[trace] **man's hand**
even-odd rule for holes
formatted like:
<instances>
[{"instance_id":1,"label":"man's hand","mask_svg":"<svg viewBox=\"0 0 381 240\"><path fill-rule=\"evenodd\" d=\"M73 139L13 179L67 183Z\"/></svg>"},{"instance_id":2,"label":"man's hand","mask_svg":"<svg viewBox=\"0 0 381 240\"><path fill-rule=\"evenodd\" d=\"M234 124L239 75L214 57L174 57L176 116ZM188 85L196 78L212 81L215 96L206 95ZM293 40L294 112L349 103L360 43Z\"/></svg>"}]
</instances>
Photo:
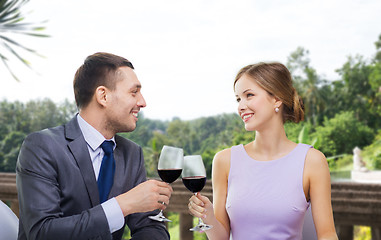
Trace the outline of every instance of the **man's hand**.
<instances>
[{"instance_id":1,"label":"man's hand","mask_svg":"<svg viewBox=\"0 0 381 240\"><path fill-rule=\"evenodd\" d=\"M152 211L156 209L160 209L164 210L169 203L169 199L173 190L171 186L167 183L155 180L149 180L142 183L137 186L129 191L116 197L116 199L123 212L124 216L134 213L141 212L145 212Z\"/></svg>"}]
</instances>

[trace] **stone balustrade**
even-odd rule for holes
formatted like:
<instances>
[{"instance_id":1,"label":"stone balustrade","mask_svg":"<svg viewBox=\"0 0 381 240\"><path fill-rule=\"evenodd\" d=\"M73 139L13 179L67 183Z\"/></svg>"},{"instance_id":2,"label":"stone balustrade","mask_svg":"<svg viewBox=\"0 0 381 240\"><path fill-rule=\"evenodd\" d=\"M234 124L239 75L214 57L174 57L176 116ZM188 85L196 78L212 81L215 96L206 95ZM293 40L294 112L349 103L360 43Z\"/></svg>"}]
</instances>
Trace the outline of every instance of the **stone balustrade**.
<instances>
[{"instance_id":1,"label":"stone balustrade","mask_svg":"<svg viewBox=\"0 0 381 240\"><path fill-rule=\"evenodd\" d=\"M356 225L370 226L372 230L372 240L381 240L381 183L342 182L332 182L332 204L336 228L340 240L348 240L353 239L353 226ZM180 214L180 240L189 240L193 239L193 233L189 231L193 224L193 218L188 213L187 203L192 193L186 189L179 179L172 184L174 191L172 195L170 203L166 211L176 212ZM0 173L0 200L11 202L11 208L17 216L19 211L18 205L17 193L14 173ZM211 181L208 180L205 187L201 193L212 199L212 190Z\"/></svg>"},{"instance_id":2,"label":"stone balustrade","mask_svg":"<svg viewBox=\"0 0 381 240\"><path fill-rule=\"evenodd\" d=\"M340 239L353 239L353 226L355 225L370 226L372 231L372 240L381 240L381 184L373 183L351 182L347 182L333 182L331 185L332 190L331 191L333 212L337 231Z\"/></svg>"},{"instance_id":3,"label":"stone balustrade","mask_svg":"<svg viewBox=\"0 0 381 240\"><path fill-rule=\"evenodd\" d=\"M10 202L10 206L13 212L18 216L19 216L19 207L17 195L16 181L16 177L14 173L0 173L0 200Z\"/></svg>"}]
</instances>

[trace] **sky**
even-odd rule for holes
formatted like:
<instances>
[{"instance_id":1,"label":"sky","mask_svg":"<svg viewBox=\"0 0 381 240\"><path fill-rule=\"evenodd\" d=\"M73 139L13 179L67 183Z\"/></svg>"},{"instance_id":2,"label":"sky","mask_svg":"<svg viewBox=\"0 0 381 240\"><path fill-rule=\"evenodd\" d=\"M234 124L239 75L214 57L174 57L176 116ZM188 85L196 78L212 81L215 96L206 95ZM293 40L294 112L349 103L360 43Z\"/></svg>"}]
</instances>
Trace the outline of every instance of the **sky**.
<instances>
[{"instance_id":1,"label":"sky","mask_svg":"<svg viewBox=\"0 0 381 240\"><path fill-rule=\"evenodd\" d=\"M236 112L237 105L234 97L233 84L236 73L244 66L261 61L278 61L286 64L288 56L300 46L309 51L310 63L319 75L329 80L340 79L335 70L340 68L347 60L348 56L360 55L369 60L375 53L375 42L381 33L381 0L233 0L194 0L190 1L174 0L134 0L110 0L106 1L94 0L31 0L22 9L26 22L35 22L46 27L45 34L49 34L50 38L40 38L19 36L9 33L7 36L30 48L34 49L44 57L34 56L20 51L31 63L32 71L11 58L10 65L21 81L15 81L0 61L0 81L3 87L0 100L24 102L47 98L59 103L66 99L74 102L72 83L74 74L87 56L97 52L108 52L125 57L133 63L138 78L142 84L142 92L148 106L142 110L145 117L153 119L170 120L176 117L185 120ZM1 53L5 53L4 48L0 48Z\"/></svg>"}]
</instances>

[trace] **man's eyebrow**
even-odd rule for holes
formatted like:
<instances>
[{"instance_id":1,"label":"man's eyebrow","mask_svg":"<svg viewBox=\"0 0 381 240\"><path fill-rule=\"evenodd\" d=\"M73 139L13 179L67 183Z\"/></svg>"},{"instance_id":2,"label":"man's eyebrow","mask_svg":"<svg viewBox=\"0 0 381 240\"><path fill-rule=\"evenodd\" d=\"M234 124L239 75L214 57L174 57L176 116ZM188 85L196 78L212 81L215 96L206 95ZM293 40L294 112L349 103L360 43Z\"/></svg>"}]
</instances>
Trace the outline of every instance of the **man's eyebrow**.
<instances>
[{"instance_id":1,"label":"man's eyebrow","mask_svg":"<svg viewBox=\"0 0 381 240\"><path fill-rule=\"evenodd\" d=\"M142 88L141 84L136 84L132 87L130 88L132 89L141 89Z\"/></svg>"}]
</instances>

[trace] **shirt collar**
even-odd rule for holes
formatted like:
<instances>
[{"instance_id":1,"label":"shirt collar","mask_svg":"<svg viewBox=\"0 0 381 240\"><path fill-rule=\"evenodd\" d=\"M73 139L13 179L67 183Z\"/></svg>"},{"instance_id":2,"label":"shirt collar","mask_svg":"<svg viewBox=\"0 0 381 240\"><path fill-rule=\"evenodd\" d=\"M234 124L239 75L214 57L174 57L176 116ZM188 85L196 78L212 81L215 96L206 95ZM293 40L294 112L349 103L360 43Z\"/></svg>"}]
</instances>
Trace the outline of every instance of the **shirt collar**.
<instances>
[{"instance_id":1,"label":"shirt collar","mask_svg":"<svg viewBox=\"0 0 381 240\"><path fill-rule=\"evenodd\" d=\"M115 137L113 137L110 139L105 139L105 137L98 131L92 126L88 123L78 114L77 116L77 120L85 140L92 150L94 151L99 148L102 143L106 140L110 140L114 142L114 151L116 146Z\"/></svg>"}]
</instances>

